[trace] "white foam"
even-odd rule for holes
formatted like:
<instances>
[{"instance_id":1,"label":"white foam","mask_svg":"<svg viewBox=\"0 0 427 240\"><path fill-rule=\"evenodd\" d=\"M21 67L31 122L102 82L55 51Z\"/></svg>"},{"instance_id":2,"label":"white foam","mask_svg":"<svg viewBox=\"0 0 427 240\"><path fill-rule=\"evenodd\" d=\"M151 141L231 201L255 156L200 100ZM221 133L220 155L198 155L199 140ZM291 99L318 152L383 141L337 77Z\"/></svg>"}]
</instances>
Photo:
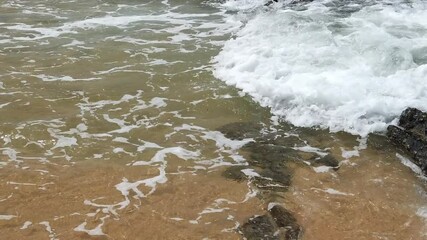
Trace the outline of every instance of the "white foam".
<instances>
[{"instance_id":1,"label":"white foam","mask_svg":"<svg viewBox=\"0 0 427 240\"><path fill-rule=\"evenodd\" d=\"M43 222L39 222L39 224L45 226L46 231L50 234L49 235L50 240L58 240L58 238L56 238L56 234L50 225L51 224L47 221L41 221Z\"/></svg>"},{"instance_id":2,"label":"white foam","mask_svg":"<svg viewBox=\"0 0 427 240\"><path fill-rule=\"evenodd\" d=\"M419 177L427 180L427 177L425 177L420 167L419 167L415 164L409 159L397 153L396 152L396 157L401 161L403 165L407 166L409 168L419 176Z\"/></svg>"},{"instance_id":3,"label":"white foam","mask_svg":"<svg viewBox=\"0 0 427 240\"><path fill-rule=\"evenodd\" d=\"M27 222L24 222L23 226L19 229L23 230L26 229L33 224L32 223L31 221L26 221Z\"/></svg>"},{"instance_id":4,"label":"white foam","mask_svg":"<svg viewBox=\"0 0 427 240\"><path fill-rule=\"evenodd\" d=\"M317 167L313 167L313 170L317 173L322 173L329 172L329 170L333 169L332 167L324 166L321 166Z\"/></svg>"},{"instance_id":5,"label":"white foam","mask_svg":"<svg viewBox=\"0 0 427 240\"><path fill-rule=\"evenodd\" d=\"M268 1L264 0L228 0L222 4L222 7L228 10L229 11L251 11L263 6Z\"/></svg>"},{"instance_id":6,"label":"white foam","mask_svg":"<svg viewBox=\"0 0 427 240\"><path fill-rule=\"evenodd\" d=\"M0 202L3 202L9 199L13 196L13 192L12 194L10 194L7 198L1 199L0 198Z\"/></svg>"},{"instance_id":7,"label":"white foam","mask_svg":"<svg viewBox=\"0 0 427 240\"><path fill-rule=\"evenodd\" d=\"M326 188L328 189L323 190L324 192L335 195L343 195L350 196L354 196L354 194L342 192L331 188Z\"/></svg>"},{"instance_id":8,"label":"white foam","mask_svg":"<svg viewBox=\"0 0 427 240\"><path fill-rule=\"evenodd\" d=\"M281 206L281 204L276 202L270 202L267 207L268 210L270 210L274 207L277 206Z\"/></svg>"},{"instance_id":9,"label":"white foam","mask_svg":"<svg viewBox=\"0 0 427 240\"><path fill-rule=\"evenodd\" d=\"M358 138L357 140L359 143L359 145L353 147L353 150L346 150L343 148L341 148L342 153L342 157L346 159L353 158L351 157L356 157L360 156L360 151L366 149L367 147L367 137L362 137L364 138Z\"/></svg>"},{"instance_id":10,"label":"white foam","mask_svg":"<svg viewBox=\"0 0 427 240\"><path fill-rule=\"evenodd\" d=\"M84 43L84 42L73 39L71 43L63 45L63 47L67 47L76 46L83 45Z\"/></svg>"},{"instance_id":11,"label":"white foam","mask_svg":"<svg viewBox=\"0 0 427 240\"><path fill-rule=\"evenodd\" d=\"M143 140L143 144L138 146L137 151L139 152L143 152L145 149L150 148L162 148L162 147L155 143L144 141Z\"/></svg>"},{"instance_id":12,"label":"white foam","mask_svg":"<svg viewBox=\"0 0 427 240\"><path fill-rule=\"evenodd\" d=\"M414 8L402 3L368 6L355 13L337 17L338 13L321 2L316 2L306 5L308 9L304 11L295 11L288 9L282 9L266 12L260 12L246 23L233 39L229 40L215 59L215 76L242 90L264 106L269 106L274 114L281 116L295 125L304 127L321 126L335 132L342 130L355 134L366 135L370 132L382 131L408 106L416 107L427 111L427 17L427 5L420 1L414 1ZM241 1L230 1L226 4L237 4ZM257 0L250 1L257 5Z\"/></svg>"},{"instance_id":13,"label":"white foam","mask_svg":"<svg viewBox=\"0 0 427 240\"><path fill-rule=\"evenodd\" d=\"M0 220L10 220L16 217L15 215L0 215Z\"/></svg>"},{"instance_id":14,"label":"white foam","mask_svg":"<svg viewBox=\"0 0 427 240\"><path fill-rule=\"evenodd\" d=\"M253 169L242 169L241 172L243 172L246 176L251 177L262 177Z\"/></svg>"},{"instance_id":15,"label":"white foam","mask_svg":"<svg viewBox=\"0 0 427 240\"><path fill-rule=\"evenodd\" d=\"M18 155L19 151L18 153L15 149L9 148L0 148L0 150L3 150L2 153L3 154L9 157L9 161L18 162L16 163L21 163L22 161L23 160L18 160Z\"/></svg>"},{"instance_id":16,"label":"white foam","mask_svg":"<svg viewBox=\"0 0 427 240\"><path fill-rule=\"evenodd\" d=\"M342 153L342 157L346 159L348 159L352 157L358 157L359 155L359 151L357 150L344 150L344 148L341 148Z\"/></svg>"},{"instance_id":17,"label":"white foam","mask_svg":"<svg viewBox=\"0 0 427 240\"><path fill-rule=\"evenodd\" d=\"M36 186L36 184L32 183L21 183L10 181L9 181L5 183L7 183L7 184L11 185L15 185L30 186Z\"/></svg>"},{"instance_id":18,"label":"white foam","mask_svg":"<svg viewBox=\"0 0 427 240\"><path fill-rule=\"evenodd\" d=\"M96 228L90 229L86 229L87 222L84 222L82 223L78 226L74 228L74 231L79 232L84 232L88 234L88 235L95 236L100 236L107 235L102 231L102 227L104 223L104 218L102 218L102 222L95 227Z\"/></svg>"},{"instance_id":19,"label":"white foam","mask_svg":"<svg viewBox=\"0 0 427 240\"><path fill-rule=\"evenodd\" d=\"M426 219L427 221L427 206L422 206L424 207L420 207L417 211L416 214L421 217Z\"/></svg>"},{"instance_id":20,"label":"white foam","mask_svg":"<svg viewBox=\"0 0 427 240\"><path fill-rule=\"evenodd\" d=\"M307 145L306 146L300 147L293 147L294 150L296 150L309 153L315 153L320 156L324 157L325 156L329 154L325 152L324 151L324 150L314 147Z\"/></svg>"},{"instance_id":21,"label":"white foam","mask_svg":"<svg viewBox=\"0 0 427 240\"><path fill-rule=\"evenodd\" d=\"M102 78L79 78L77 79L70 76L51 76L43 74L39 74L41 75L36 75L34 76L44 81L48 82L57 81L89 81L98 80Z\"/></svg>"},{"instance_id":22,"label":"white foam","mask_svg":"<svg viewBox=\"0 0 427 240\"><path fill-rule=\"evenodd\" d=\"M7 106L13 102L7 102L9 103L0 104L0 109Z\"/></svg>"},{"instance_id":23,"label":"white foam","mask_svg":"<svg viewBox=\"0 0 427 240\"><path fill-rule=\"evenodd\" d=\"M170 148L166 148L158 151L150 161L138 161L132 164L133 166L150 165L155 163L164 162L165 160L166 155L171 154L172 154L184 160L193 159L199 156L200 154L201 153L197 152L190 151L180 147L172 147Z\"/></svg>"},{"instance_id":24,"label":"white foam","mask_svg":"<svg viewBox=\"0 0 427 240\"><path fill-rule=\"evenodd\" d=\"M228 208L211 208L209 207L203 210L203 211L198 214L200 215L207 214L216 213L220 213L225 212L223 211L230 209Z\"/></svg>"},{"instance_id":25,"label":"white foam","mask_svg":"<svg viewBox=\"0 0 427 240\"><path fill-rule=\"evenodd\" d=\"M1 138L4 142L4 145L6 145L10 143L11 143L11 139L10 136L6 135L2 135L4 136L0 136L0 140Z\"/></svg>"},{"instance_id":26,"label":"white foam","mask_svg":"<svg viewBox=\"0 0 427 240\"><path fill-rule=\"evenodd\" d=\"M149 104L150 107L154 107L159 108L168 106L167 105L166 101L165 103L166 98L154 97L156 98L151 99L150 103Z\"/></svg>"},{"instance_id":27,"label":"white foam","mask_svg":"<svg viewBox=\"0 0 427 240\"><path fill-rule=\"evenodd\" d=\"M129 132L134 129L138 127L137 125L127 125L126 121L121 119L116 118L112 118L107 114L103 114L104 119L109 122L117 124L120 128L116 130L111 131L111 133L124 133Z\"/></svg>"},{"instance_id":28,"label":"white foam","mask_svg":"<svg viewBox=\"0 0 427 240\"><path fill-rule=\"evenodd\" d=\"M57 135L57 141L53 149L58 148L69 147L75 145L77 145L77 139L73 137L66 137Z\"/></svg>"}]
</instances>

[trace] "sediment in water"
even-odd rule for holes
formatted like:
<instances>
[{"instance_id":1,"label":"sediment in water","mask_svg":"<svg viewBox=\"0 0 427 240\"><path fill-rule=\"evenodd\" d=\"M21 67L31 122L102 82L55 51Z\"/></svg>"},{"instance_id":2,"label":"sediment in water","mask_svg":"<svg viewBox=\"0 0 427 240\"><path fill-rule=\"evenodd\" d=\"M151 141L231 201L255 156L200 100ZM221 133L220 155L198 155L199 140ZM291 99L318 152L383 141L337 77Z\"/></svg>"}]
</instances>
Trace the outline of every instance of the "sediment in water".
<instances>
[{"instance_id":1,"label":"sediment in water","mask_svg":"<svg viewBox=\"0 0 427 240\"><path fill-rule=\"evenodd\" d=\"M237 181L250 181L258 190L258 196L265 205L265 213L261 215L256 215L246 220L239 229L240 233L247 239L297 239L302 238L304 232L308 231L307 239L311 239L314 229L305 229L311 226L299 223L298 218L301 220L301 207L306 206L311 208L310 204L318 204L324 201L328 202L329 196L322 196L326 199L317 201L310 198L311 203L295 202L299 197L293 199L293 195L299 195L295 189L308 188L300 191L320 191L345 200L339 200L337 204L341 205L343 201L352 206L348 211L350 212L360 207L361 201L364 197L357 195L362 199L356 199L354 192L358 187L353 183L343 190L336 190L340 181L347 182L359 175L359 171L365 171L367 165L375 165L380 168L385 167L382 162L386 160L386 164L400 165L394 155L396 150L386 136L377 134L371 134L364 140L346 133L338 133L332 134L320 129L294 128L284 123L278 126L269 126L257 123L244 122L227 124L219 129L225 136L241 140L249 138L253 140L242 147L247 159L247 165L241 166L231 166L222 173L224 177ZM304 187L301 181L319 181L321 186L325 184L324 189L316 187L307 187L310 185L314 186L319 184L310 184ZM371 169L372 173L366 175L366 181L383 181L378 179L370 180L377 171L391 171L386 166L387 170ZM284 218L290 220L284 231L275 218ZM319 234L319 239L325 239L330 233ZM373 187L361 180L360 187L366 186ZM349 166L363 164L358 170ZM387 178L398 178L402 176L381 176ZM293 184L294 174L297 174L297 182ZM353 150L344 150L349 146L353 146ZM361 151L366 151L365 156L361 156ZM375 199L375 204L383 200ZM386 210L383 214L387 215L390 211ZM404 213L398 217L404 219ZM360 215L358 221L364 221ZM393 201L385 205L393 205ZM348 159L353 159L357 162L352 162ZM344 166L344 172L339 171ZM293 206L289 212L288 206ZM270 208L273 204L277 208ZM300 174L309 174L305 177ZM315 172L315 176L309 172ZM291 195L293 200L288 199ZM369 163L364 159L369 159ZM291 189L291 193L287 191Z\"/></svg>"}]
</instances>

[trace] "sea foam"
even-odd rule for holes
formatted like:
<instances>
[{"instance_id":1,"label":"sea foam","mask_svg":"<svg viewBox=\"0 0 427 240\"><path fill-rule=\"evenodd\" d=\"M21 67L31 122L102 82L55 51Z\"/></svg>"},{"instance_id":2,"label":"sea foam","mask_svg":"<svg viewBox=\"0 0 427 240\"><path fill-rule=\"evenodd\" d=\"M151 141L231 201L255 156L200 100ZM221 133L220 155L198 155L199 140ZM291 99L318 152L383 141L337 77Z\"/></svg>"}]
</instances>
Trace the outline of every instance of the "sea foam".
<instances>
[{"instance_id":1,"label":"sea foam","mask_svg":"<svg viewBox=\"0 0 427 240\"><path fill-rule=\"evenodd\" d=\"M315 2L305 5L306 10L294 10L285 7L268 10L264 7L250 18L238 32L223 47L222 51L214 58L215 66L214 75L229 84L235 86L264 106L270 107L272 112L297 126L329 128L333 132L342 130L364 136L371 132L384 131L387 125L394 122L403 109L409 106L427 110L427 17L427 5L422 2L415 2L410 6L403 3L370 5L346 11L339 7L336 2ZM246 11L249 6L241 6L242 11ZM230 2L223 6L228 7Z\"/></svg>"}]
</instances>

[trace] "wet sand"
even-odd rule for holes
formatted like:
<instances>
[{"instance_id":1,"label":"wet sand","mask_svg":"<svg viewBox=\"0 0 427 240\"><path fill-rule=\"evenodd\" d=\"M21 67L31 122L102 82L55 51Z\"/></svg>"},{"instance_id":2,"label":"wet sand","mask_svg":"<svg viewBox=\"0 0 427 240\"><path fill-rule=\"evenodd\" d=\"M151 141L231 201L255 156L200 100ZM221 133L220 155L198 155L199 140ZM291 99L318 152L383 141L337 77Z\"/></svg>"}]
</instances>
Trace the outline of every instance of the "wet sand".
<instances>
[{"instance_id":1,"label":"wet sand","mask_svg":"<svg viewBox=\"0 0 427 240\"><path fill-rule=\"evenodd\" d=\"M208 174L204 173L187 173L176 175L170 174L168 183L160 186L153 195L145 199L132 199L131 205L106 218L103 230L106 236L93 236L73 230L83 221L87 222L86 229L93 229L102 222L105 215L100 208L84 205L85 200L91 200L99 204L110 204L122 201L123 197L114 187L124 176L130 180L157 174L153 171L144 171L140 168L130 167L122 167L115 164L79 163L72 167L54 166L48 169L56 174L46 174L29 171L3 168L1 178L2 185L0 195L5 197L2 201L0 212L16 216L9 221L0 221L2 236L6 239L47 239L49 235L51 239L85 239L89 238L98 239L147 239L147 235L151 239L201 239L205 237L217 239L240 239L235 229L237 223L242 222L253 214L262 211L262 202L256 198L251 198L243 202L248 192L248 187L246 182L239 183L225 179L216 171ZM47 230L43 222L48 222L52 230L51 235ZM27 221L33 222L25 229L21 229ZM140 190L145 191L142 186Z\"/></svg>"}]
</instances>

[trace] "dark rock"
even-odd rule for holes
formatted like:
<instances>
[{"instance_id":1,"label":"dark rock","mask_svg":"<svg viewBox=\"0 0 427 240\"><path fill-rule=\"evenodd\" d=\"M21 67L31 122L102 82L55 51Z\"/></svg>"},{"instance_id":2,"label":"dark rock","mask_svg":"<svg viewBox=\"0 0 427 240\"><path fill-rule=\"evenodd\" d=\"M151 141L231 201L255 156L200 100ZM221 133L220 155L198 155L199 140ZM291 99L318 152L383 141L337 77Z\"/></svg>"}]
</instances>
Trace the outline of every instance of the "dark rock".
<instances>
[{"instance_id":1,"label":"dark rock","mask_svg":"<svg viewBox=\"0 0 427 240\"><path fill-rule=\"evenodd\" d=\"M423 173L427 175L427 114L417 109L413 108L405 109L400 117L399 126L395 126L391 125L387 128L387 135L391 142L399 146L404 148L412 157L412 161L422 169Z\"/></svg>"},{"instance_id":2,"label":"dark rock","mask_svg":"<svg viewBox=\"0 0 427 240\"><path fill-rule=\"evenodd\" d=\"M292 4L305 3L311 2L314 0L293 0L288 4ZM268 0L270 1L266 1L268 2L263 5L265 6L269 6L273 4L273 3L277 3L279 1L277 0Z\"/></svg>"},{"instance_id":3,"label":"dark rock","mask_svg":"<svg viewBox=\"0 0 427 240\"><path fill-rule=\"evenodd\" d=\"M403 111L400 117L399 122L399 126L413 133L421 136L422 137L426 138L427 132L427 113L421 111L415 108L407 108L407 109Z\"/></svg>"},{"instance_id":4,"label":"dark rock","mask_svg":"<svg viewBox=\"0 0 427 240\"><path fill-rule=\"evenodd\" d=\"M267 144L271 144L286 147L291 147L302 146L306 145L299 137L295 136L283 136L279 134L275 133L270 133L256 139L255 140L260 143Z\"/></svg>"},{"instance_id":5,"label":"dark rock","mask_svg":"<svg viewBox=\"0 0 427 240\"><path fill-rule=\"evenodd\" d=\"M236 123L228 124L218 129L227 137L234 139L254 138L256 142L250 142L243 147L244 150L250 154L247 160L250 166L255 167L260 170L257 171L260 177L253 177L252 179L254 184L260 189L281 192L286 191L290 185L292 176L290 171L287 166L287 161L301 159L297 151L291 148L273 144L264 144L276 140L272 134L266 134L264 135L260 132L263 125L249 122L244 122L240 123ZM223 176L237 181L241 181L248 178L241 170L248 168L243 166L233 166L223 172ZM301 141L298 139L292 138L292 141Z\"/></svg>"},{"instance_id":6,"label":"dark rock","mask_svg":"<svg viewBox=\"0 0 427 240\"><path fill-rule=\"evenodd\" d=\"M295 218L289 211L282 207L278 205L276 205L270 209L269 212L277 226L280 228L284 228L285 233L284 234L286 240L295 240L299 239L302 230Z\"/></svg>"},{"instance_id":7,"label":"dark rock","mask_svg":"<svg viewBox=\"0 0 427 240\"><path fill-rule=\"evenodd\" d=\"M287 166L287 162L299 159L299 156L297 151L290 148L269 144L263 144L256 142L252 142L244 146L245 150L251 152L247 162L252 166L260 168L259 173L262 177L254 177L254 183L259 189L283 192L287 190L291 183L292 176L291 171Z\"/></svg>"},{"instance_id":8,"label":"dark rock","mask_svg":"<svg viewBox=\"0 0 427 240\"><path fill-rule=\"evenodd\" d=\"M250 164L264 168L270 168L275 169L285 167L286 162L292 160L298 160L299 158L298 151L291 148L284 147L270 144L263 144L256 142L252 142L243 147L247 150L251 152L250 159L248 160Z\"/></svg>"},{"instance_id":9,"label":"dark rock","mask_svg":"<svg viewBox=\"0 0 427 240\"><path fill-rule=\"evenodd\" d=\"M326 166L336 168L340 167L339 166L339 161L334 157L330 154L327 155L318 159L314 161L314 165Z\"/></svg>"},{"instance_id":10,"label":"dark rock","mask_svg":"<svg viewBox=\"0 0 427 240\"><path fill-rule=\"evenodd\" d=\"M269 0L268 2L263 5L265 6L269 6L275 2L276 2L277 4L278 0Z\"/></svg>"},{"instance_id":11,"label":"dark rock","mask_svg":"<svg viewBox=\"0 0 427 240\"><path fill-rule=\"evenodd\" d=\"M299 135L300 138L306 140L309 145L313 147L317 147L321 148L328 145L328 143L332 142L336 139L330 134L329 130L322 129L306 128L302 127L304 128L299 128L294 132Z\"/></svg>"},{"instance_id":12,"label":"dark rock","mask_svg":"<svg viewBox=\"0 0 427 240\"><path fill-rule=\"evenodd\" d=\"M297 222L295 218L289 211L284 208L277 205L269 210L267 214L261 216L257 216L250 219L244 224L241 229L245 238L249 240L261 240L265 239L270 240L298 240L302 232L302 229Z\"/></svg>"},{"instance_id":13,"label":"dark rock","mask_svg":"<svg viewBox=\"0 0 427 240\"><path fill-rule=\"evenodd\" d=\"M394 147L389 140L386 135L372 134L372 133L368 135L367 144L370 147L368 148L372 148L378 151L384 151L391 152Z\"/></svg>"},{"instance_id":14,"label":"dark rock","mask_svg":"<svg viewBox=\"0 0 427 240\"><path fill-rule=\"evenodd\" d=\"M392 142L408 151L412 158L411 160L418 166L422 169L423 173L427 175L427 141L423 138L404 129L396 126L390 125L387 129L387 135Z\"/></svg>"},{"instance_id":15,"label":"dark rock","mask_svg":"<svg viewBox=\"0 0 427 240\"><path fill-rule=\"evenodd\" d=\"M276 228L271 218L267 215L262 215L264 216L259 216L249 219L242 227L242 231L245 238L249 240L277 240L281 239L277 236L275 236Z\"/></svg>"},{"instance_id":16,"label":"dark rock","mask_svg":"<svg viewBox=\"0 0 427 240\"><path fill-rule=\"evenodd\" d=\"M262 128L262 125L258 123L250 122L235 122L237 123L232 123L222 126L217 130L224 134L227 138L241 140L247 138L254 138L261 134L260 133L260 132Z\"/></svg>"},{"instance_id":17,"label":"dark rock","mask_svg":"<svg viewBox=\"0 0 427 240\"><path fill-rule=\"evenodd\" d=\"M228 168L222 173L222 177L223 176L230 179L237 181L242 181L247 179L247 177L241 170L248 168L245 166L232 166Z\"/></svg>"},{"instance_id":18,"label":"dark rock","mask_svg":"<svg viewBox=\"0 0 427 240\"><path fill-rule=\"evenodd\" d=\"M278 192L282 192L286 191L291 184L292 176L288 169L287 168L283 168L278 171L276 170L266 169L264 170L259 174L263 177L255 177L254 179L254 183L258 188L266 190L270 190Z\"/></svg>"}]
</instances>

